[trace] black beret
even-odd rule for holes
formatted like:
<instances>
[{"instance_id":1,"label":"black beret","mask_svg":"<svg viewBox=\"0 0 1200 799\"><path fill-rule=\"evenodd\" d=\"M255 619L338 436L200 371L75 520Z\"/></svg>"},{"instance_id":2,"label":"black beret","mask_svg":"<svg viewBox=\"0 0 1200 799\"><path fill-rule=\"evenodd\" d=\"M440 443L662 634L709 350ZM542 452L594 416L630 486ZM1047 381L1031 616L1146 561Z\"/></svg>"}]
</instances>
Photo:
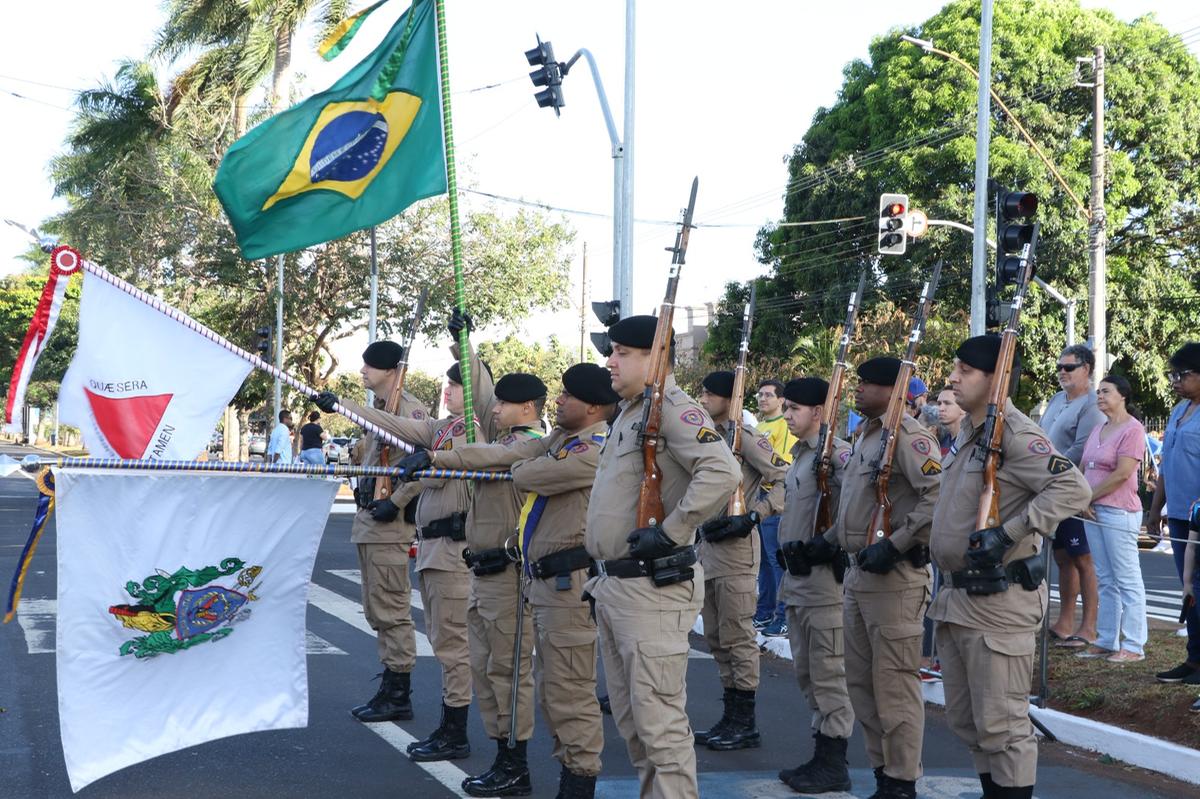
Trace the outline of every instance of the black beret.
<instances>
[{"instance_id":1,"label":"black beret","mask_svg":"<svg viewBox=\"0 0 1200 799\"><path fill-rule=\"evenodd\" d=\"M827 397L829 386L828 382L818 377L806 377L791 380L785 385L783 393L784 398L798 405L811 406L824 405Z\"/></svg>"},{"instance_id":2,"label":"black beret","mask_svg":"<svg viewBox=\"0 0 1200 799\"><path fill-rule=\"evenodd\" d=\"M1191 369L1200 371L1200 343L1194 342L1190 342L1185 344L1172 355L1169 360L1170 365L1179 369Z\"/></svg>"},{"instance_id":3,"label":"black beret","mask_svg":"<svg viewBox=\"0 0 1200 799\"><path fill-rule=\"evenodd\" d=\"M534 375L525 373L510 373L500 378L495 384L494 393L497 399L511 403L521 403L536 400L547 396L547 388L543 381Z\"/></svg>"},{"instance_id":4,"label":"black beret","mask_svg":"<svg viewBox=\"0 0 1200 799\"><path fill-rule=\"evenodd\" d=\"M460 363L456 361L445 373L449 380L454 383L461 385L463 384ZM481 361L482 366L487 372L489 376L493 375L487 363Z\"/></svg>"},{"instance_id":5,"label":"black beret","mask_svg":"<svg viewBox=\"0 0 1200 799\"><path fill-rule=\"evenodd\" d=\"M620 396L611 388L611 375L608 369L592 363L579 363L567 369L562 375L563 387L568 394L586 403L596 405L610 405L619 402Z\"/></svg>"},{"instance_id":6,"label":"black beret","mask_svg":"<svg viewBox=\"0 0 1200 799\"><path fill-rule=\"evenodd\" d=\"M702 386L710 393L725 398L732 398L735 376L733 371L717 371L709 374L702 380Z\"/></svg>"},{"instance_id":7,"label":"black beret","mask_svg":"<svg viewBox=\"0 0 1200 799\"><path fill-rule=\"evenodd\" d=\"M608 336L613 343L643 349L651 349L658 323L658 318L650 315L638 315L628 317L620 320L608 328ZM670 339L673 340L674 333L673 328L670 332Z\"/></svg>"},{"instance_id":8,"label":"black beret","mask_svg":"<svg viewBox=\"0 0 1200 799\"><path fill-rule=\"evenodd\" d=\"M895 385L901 365L900 359L886 356L880 356L865 361L857 367L857 373L862 382L885 386Z\"/></svg>"},{"instance_id":9,"label":"black beret","mask_svg":"<svg viewBox=\"0 0 1200 799\"><path fill-rule=\"evenodd\" d=\"M362 354L362 359L366 365L379 369L392 369L397 367L404 355L404 349L401 345L391 341L381 340L369 344Z\"/></svg>"},{"instance_id":10,"label":"black beret","mask_svg":"<svg viewBox=\"0 0 1200 799\"><path fill-rule=\"evenodd\" d=\"M956 350L955 357L961 362L973 368L994 373L999 355L1001 343L1001 336L993 333L975 336L964 341Z\"/></svg>"}]
</instances>

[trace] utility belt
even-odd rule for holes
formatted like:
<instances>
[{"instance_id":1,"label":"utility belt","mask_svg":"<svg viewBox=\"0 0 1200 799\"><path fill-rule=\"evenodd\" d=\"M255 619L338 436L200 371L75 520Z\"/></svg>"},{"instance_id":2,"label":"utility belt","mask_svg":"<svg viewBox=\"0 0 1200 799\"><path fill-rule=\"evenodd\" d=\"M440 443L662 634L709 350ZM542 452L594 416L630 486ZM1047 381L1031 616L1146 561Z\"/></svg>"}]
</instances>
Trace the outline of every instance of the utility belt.
<instances>
[{"instance_id":1,"label":"utility belt","mask_svg":"<svg viewBox=\"0 0 1200 799\"><path fill-rule=\"evenodd\" d=\"M814 566L827 565L832 569L835 579L839 584L843 582L847 564L846 554L840 548L835 554L833 560L820 563L811 563L808 559L805 542L797 541L790 541L783 544L780 549L776 550L776 562L793 576L810 576Z\"/></svg>"},{"instance_id":2,"label":"utility belt","mask_svg":"<svg viewBox=\"0 0 1200 799\"><path fill-rule=\"evenodd\" d=\"M367 510L374 499L377 478L367 477L358 479L357 485L353 490L356 507L361 510ZM404 523L415 524L418 497L413 497L402 510Z\"/></svg>"},{"instance_id":3,"label":"utility belt","mask_svg":"<svg viewBox=\"0 0 1200 799\"><path fill-rule=\"evenodd\" d=\"M923 569L931 563L931 556L930 549L927 545L919 544L902 553L901 560L907 560L915 569ZM848 567L857 567L856 553L852 554L843 552L842 555Z\"/></svg>"},{"instance_id":4,"label":"utility belt","mask_svg":"<svg viewBox=\"0 0 1200 799\"><path fill-rule=\"evenodd\" d=\"M448 537L455 541L463 541L466 537L465 529L466 513L452 513L450 516L435 520L421 528L420 535L423 540L429 540Z\"/></svg>"},{"instance_id":5,"label":"utility belt","mask_svg":"<svg viewBox=\"0 0 1200 799\"><path fill-rule=\"evenodd\" d=\"M666 556L649 560L626 558L610 560L593 560L590 575L597 576L624 578L650 577L656 587L662 587L694 579L694 571L691 567L698 561L694 546L684 546L676 549Z\"/></svg>"},{"instance_id":6,"label":"utility belt","mask_svg":"<svg viewBox=\"0 0 1200 799\"><path fill-rule=\"evenodd\" d=\"M476 576L487 576L500 573L506 570L509 566L519 562L519 556L515 551L504 547L498 547L475 552L469 549L465 549L462 556L467 565Z\"/></svg>"},{"instance_id":7,"label":"utility belt","mask_svg":"<svg viewBox=\"0 0 1200 799\"><path fill-rule=\"evenodd\" d=\"M1045 577L1045 562L1043 556L1039 553L1023 559L1013 561L1008 564L999 564L983 569L969 569L947 573L942 571L942 582L953 587L966 590L969 595L987 595L1006 592L1012 584L1020 585L1026 591L1037 591Z\"/></svg>"},{"instance_id":8,"label":"utility belt","mask_svg":"<svg viewBox=\"0 0 1200 799\"><path fill-rule=\"evenodd\" d=\"M576 571L590 567L592 562L588 555L584 546L577 546L569 549L553 553L531 562L530 567L531 574L540 579L546 580L555 579L555 590L561 591L571 590L571 575Z\"/></svg>"}]
</instances>

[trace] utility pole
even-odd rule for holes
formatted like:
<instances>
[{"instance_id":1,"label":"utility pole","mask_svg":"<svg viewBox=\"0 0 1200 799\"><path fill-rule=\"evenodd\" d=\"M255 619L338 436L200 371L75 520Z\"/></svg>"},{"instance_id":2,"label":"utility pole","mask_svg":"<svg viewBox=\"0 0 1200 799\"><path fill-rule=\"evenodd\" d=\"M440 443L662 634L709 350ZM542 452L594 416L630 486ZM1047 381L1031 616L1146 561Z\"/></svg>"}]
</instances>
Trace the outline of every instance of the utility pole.
<instances>
[{"instance_id":1,"label":"utility pole","mask_svg":"<svg viewBox=\"0 0 1200 799\"><path fill-rule=\"evenodd\" d=\"M377 338L378 292L378 275L377 238L376 227L372 226L370 230L369 244L370 248L370 283L369 306L368 335L368 344L374 343ZM369 389L366 393L367 407L374 407L374 392Z\"/></svg>"},{"instance_id":2,"label":"utility pole","mask_svg":"<svg viewBox=\"0 0 1200 799\"><path fill-rule=\"evenodd\" d=\"M635 0L626 0L624 94L622 179L622 250L620 260L621 277L619 293L615 298L620 300L621 316L626 317L636 314L633 303L633 276L632 272L634 225L634 123L635 89L635 31L636 15Z\"/></svg>"},{"instance_id":3,"label":"utility pole","mask_svg":"<svg viewBox=\"0 0 1200 799\"><path fill-rule=\"evenodd\" d=\"M581 363L585 360L586 332L587 287L587 243L586 240L583 245L581 284L580 317L580 349L579 359Z\"/></svg>"},{"instance_id":4,"label":"utility pole","mask_svg":"<svg viewBox=\"0 0 1200 799\"><path fill-rule=\"evenodd\" d=\"M993 0L982 0L978 78L975 187L973 225L974 229L972 267L970 316L969 330L972 336L984 334L986 328L986 301L987 257L986 232L988 196L988 170L990 135L990 95Z\"/></svg>"},{"instance_id":5,"label":"utility pole","mask_svg":"<svg viewBox=\"0 0 1200 799\"><path fill-rule=\"evenodd\" d=\"M1092 83L1077 83L1078 86L1092 88L1094 93L1090 209L1089 242L1089 338L1098 366L1092 374L1093 389L1108 370L1106 320L1106 217L1104 205L1105 150L1104 135L1105 128L1104 107L1104 46L1096 45L1092 61ZM1089 59L1078 59L1085 62Z\"/></svg>"},{"instance_id":6,"label":"utility pole","mask_svg":"<svg viewBox=\"0 0 1200 799\"><path fill-rule=\"evenodd\" d=\"M277 257L277 289L275 343L275 366L279 369L283 370L283 325L284 309L283 305L284 279L284 256L281 252ZM277 421L282 407L281 380L276 376L273 386L273 408L274 418L268 421L267 428L268 435Z\"/></svg>"}]
</instances>

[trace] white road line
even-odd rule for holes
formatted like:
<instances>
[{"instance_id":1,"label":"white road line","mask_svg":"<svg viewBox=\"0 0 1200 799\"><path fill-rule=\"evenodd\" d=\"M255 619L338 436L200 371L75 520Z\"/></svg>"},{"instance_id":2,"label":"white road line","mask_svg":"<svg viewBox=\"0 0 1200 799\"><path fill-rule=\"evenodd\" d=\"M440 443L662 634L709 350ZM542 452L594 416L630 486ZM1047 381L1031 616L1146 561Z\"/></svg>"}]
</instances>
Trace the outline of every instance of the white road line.
<instances>
[{"instance_id":1,"label":"white road line","mask_svg":"<svg viewBox=\"0 0 1200 799\"><path fill-rule=\"evenodd\" d=\"M310 583L308 600L310 604L369 635L375 638L376 634L366 620L362 608L358 602L348 599L333 591L315 583ZM417 656L433 656L433 651L427 636L419 631L416 631Z\"/></svg>"},{"instance_id":2,"label":"white road line","mask_svg":"<svg viewBox=\"0 0 1200 799\"><path fill-rule=\"evenodd\" d=\"M420 762L412 761L429 774L457 797L469 797L461 788L461 784L469 775L449 761ZM398 726L389 722L363 724L369 729L398 751L407 756L407 746L418 740Z\"/></svg>"},{"instance_id":3,"label":"white road line","mask_svg":"<svg viewBox=\"0 0 1200 799\"><path fill-rule=\"evenodd\" d=\"M57 650L55 637L57 608L57 601L53 599L22 599L17 609L17 619L25 635L28 654L52 654ZM314 633L306 630L306 652L310 655L346 655L347 653Z\"/></svg>"}]
</instances>

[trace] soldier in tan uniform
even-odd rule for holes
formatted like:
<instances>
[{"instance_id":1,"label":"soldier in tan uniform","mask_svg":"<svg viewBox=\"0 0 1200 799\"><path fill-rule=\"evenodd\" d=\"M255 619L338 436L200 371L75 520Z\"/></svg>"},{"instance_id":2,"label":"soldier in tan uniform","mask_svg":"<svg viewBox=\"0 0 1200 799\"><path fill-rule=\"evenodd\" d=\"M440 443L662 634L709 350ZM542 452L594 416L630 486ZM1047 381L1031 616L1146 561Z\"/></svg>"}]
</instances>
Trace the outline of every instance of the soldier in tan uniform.
<instances>
[{"instance_id":1,"label":"soldier in tan uniform","mask_svg":"<svg viewBox=\"0 0 1200 799\"><path fill-rule=\"evenodd\" d=\"M929 528L940 482L940 450L934 436L916 420L904 413L898 434L888 491L891 508L891 536L875 542L871 522L877 502L875 476L882 437L882 422L901 364L897 358L877 357L858 366L859 383L854 394L856 407L866 418L843 475L836 527L838 542L850 558L844 585L844 629L847 684L854 712L863 728L868 759L876 774L877 790L871 799L914 799L916 780L921 776L924 723L924 703L919 673L924 614L930 598L931 573L928 564Z\"/></svg>"},{"instance_id":2,"label":"soldier in tan uniform","mask_svg":"<svg viewBox=\"0 0 1200 799\"><path fill-rule=\"evenodd\" d=\"M703 569L695 560L693 545L698 525L720 513L741 478L739 466L708 415L676 385L672 374L667 377L662 408L661 443L655 459L662 474L661 491L665 516L656 527L637 528L637 504L644 472L642 444L638 434L643 414L643 389L650 370L650 354L657 320L650 316L633 316L619 321L608 330L614 349L608 360L613 388L623 399L600 458L587 514L586 547L597 574L587 582L587 592L594 601L609 697L615 719L639 778L641 798L694 799L698 796L694 743L685 708L688 633L704 600Z\"/></svg>"},{"instance_id":3,"label":"soldier in tan uniform","mask_svg":"<svg viewBox=\"0 0 1200 799\"><path fill-rule=\"evenodd\" d=\"M464 780L461 788L471 796L506 796L527 795L532 791L525 747L533 732L533 630L524 624L520 646L519 679L514 682L513 666L518 607L521 602L519 555L514 535L524 496L511 482L477 482L467 519L465 561L472 571L468 618L468 640L474 686L485 731L497 744L497 755L489 770ZM540 420L548 389L535 375L515 373L503 376L495 385L493 402L479 409L486 417L485 431L493 441L440 451L414 453L404 464L413 471L430 466L460 469L488 468L497 449L511 448L543 437ZM517 691L517 719L515 747L508 747L513 689Z\"/></svg>"},{"instance_id":4,"label":"soldier in tan uniform","mask_svg":"<svg viewBox=\"0 0 1200 799\"><path fill-rule=\"evenodd\" d=\"M728 417L734 384L734 372L716 371L703 378L700 403L728 441L730 424L742 424L740 454L745 513L732 516L723 514L700 527L699 559L705 574L705 595L702 615L705 637L718 668L723 690L724 715L711 729L695 732L695 741L717 751L758 747L761 743L755 720L755 696L759 683L759 652L753 622L757 601L757 580L760 563L759 536L754 531L759 520L783 510L783 476L788 463L776 454L768 438L741 420L731 421Z\"/></svg>"},{"instance_id":5,"label":"soldier in tan uniform","mask_svg":"<svg viewBox=\"0 0 1200 799\"><path fill-rule=\"evenodd\" d=\"M1041 550L1063 519L1083 512L1089 504L1091 491L1082 474L1050 444L1039 427L1006 400L1001 458L997 474L1000 527L976 530L980 494L983 490L983 462L978 448L999 352L1000 336L988 335L968 339L958 349L949 382L958 404L966 411L957 441L957 450L943 476L943 488L933 515L931 549L942 576L942 585L930 609L943 676L949 725L970 748L986 799L1031 799L1036 778L1037 744L1028 712L1036 634L1049 605Z\"/></svg>"},{"instance_id":6,"label":"soldier in tan uniform","mask_svg":"<svg viewBox=\"0 0 1200 799\"><path fill-rule=\"evenodd\" d=\"M774 553L785 569L779 597L787 605L787 623L795 673L812 711L814 754L807 763L780 772L780 779L798 793L810 794L851 790L846 754L848 739L853 730L854 716L847 688L844 652L842 575L844 571L844 553L837 547L836 530L827 530L825 536L814 535L820 494L816 473L821 415L829 388L828 382L815 376L788 381L783 390L783 417L797 442L792 449L792 463L784 479L785 504L779 531L780 550ZM844 470L850 458L850 444L835 436L829 480L831 512L836 509Z\"/></svg>"},{"instance_id":7,"label":"soldier in tan uniform","mask_svg":"<svg viewBox=\"0 0 1200 799\"><path fill-rule=\"evenodd\" d=\"M380 659L384 667L380 688L374 697L351 711L355 718L366 723L411 719L413 715L410 697L410 675L416 663L415 629L411 615L411 587L409 573L409 551L415 532L411 514L405 512L420 490L410 482L394 481L392 495L379 501L374 500L376 482L374 478L359 479L355 492L357 510L351 527L351 541L356 545L360 566L362 598L365 618L376 632ZM364 364L360 372L365 387L376 394L375 407L382 410L399 376L397 367L404 355L402 346L390 341L375 341L362 354ZM369 431L356 447L355 464L380 466L383 445ZM420 421L428 418L427 409L407 391L402 392L397 415ZM398 447L389 447L387 464L396 465L407 453Z\"/></svg>"},{"instance_id":8,"label":"soldier in tan uniform","mask_svg":"<svg viewBox=\"0 0 1200 799\"><path fill-rule=\"evenodd\" d=\"M619 398L612 390L608 369L584 362L568 369L562 375L563 391L556 400L556 427L545 437L519 441L507 446L469 447L455 452L454 463L465 468L491 469L512 468L514 486L525 495L517 528L536 640L535 656L536 690L540 707L555 743L554 752L562 767L558 796L562 799L592 799L601 764L603 727L596 695L596 625L581 597L590 562L583 544L586 510L609 419Z\"/></svg>"}]
</instances>

